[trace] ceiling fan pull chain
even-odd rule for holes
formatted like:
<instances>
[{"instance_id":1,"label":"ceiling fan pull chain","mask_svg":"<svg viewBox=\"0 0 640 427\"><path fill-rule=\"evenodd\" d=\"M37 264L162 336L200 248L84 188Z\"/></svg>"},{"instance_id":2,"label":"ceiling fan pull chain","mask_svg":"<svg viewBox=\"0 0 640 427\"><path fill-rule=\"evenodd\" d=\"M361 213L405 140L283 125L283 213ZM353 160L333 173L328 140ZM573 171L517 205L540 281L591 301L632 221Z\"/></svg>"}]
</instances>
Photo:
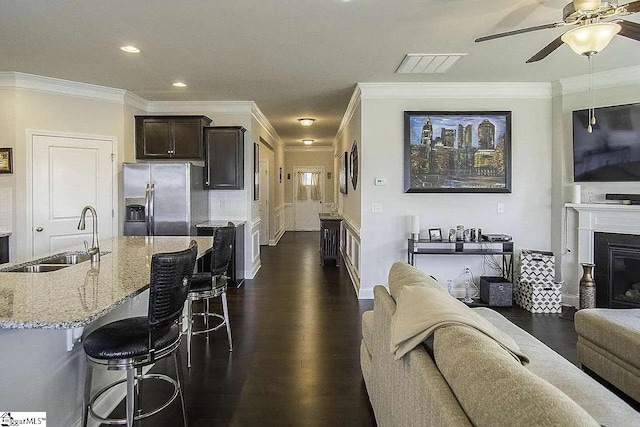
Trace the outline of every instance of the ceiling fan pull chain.
<instances>
[{"instance_id":1,"label":"ceiling fan pull chain","mask_svg":"<svg viewBox=\"0 0 640 427\"><path fill-rule=\"evenodd\" d=\"M595 55L588 55L589 67L589 102L590 106L589 107L589 122L587 128L587 133L592 133L593 127L596 123L594 104L593 87L593 68L594 70L593 57Z\"/></svg>"}]
</instances>

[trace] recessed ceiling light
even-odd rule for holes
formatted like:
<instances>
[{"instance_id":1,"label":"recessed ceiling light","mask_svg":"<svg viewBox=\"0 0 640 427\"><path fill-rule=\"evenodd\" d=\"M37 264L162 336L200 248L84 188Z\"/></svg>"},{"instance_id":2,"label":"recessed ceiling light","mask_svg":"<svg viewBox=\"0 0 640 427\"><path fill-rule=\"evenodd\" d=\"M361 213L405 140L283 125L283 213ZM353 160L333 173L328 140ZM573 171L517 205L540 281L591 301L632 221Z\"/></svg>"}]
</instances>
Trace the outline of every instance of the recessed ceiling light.
<instances>
[{"instance_id":1,"label":"recessed ceiling light","mask_svg":"<svg viewBox=\"0 0 640 427\"><path fill-rule=\"evenodd\" d=\"M175 82L171 85L175 86L173 87L184 88L188 86L184 83L182 82L177 81L179 82Z\"/></svg>"},{"instance_id":2,"label":"recessed ceiling light","mask_svg":"<svg viewBox=\"0 0 640 427\"><path fill-rule=\"evenodd\" d=\"M314 123L315 119L311 118L300 118L298 120L302 126L310 126Z\"/></svg>"},{"instance_id":3,"label":"recessed ceiling light","mask_svg":"<svg viewBox=\"0 0 640 427\"><path fill-rule=\"evenodd\" d=\"M135 54L140 53L140 50L134 46L128 45L126 46L122 46L120 49L125 52L128 53Z\"/></svg>"},{"instance_id":4,"label":"recessed ceiling light","mask_svg":"<svg viewBox=\"0 0 640 427\"><path fill-rule=\"evenodd\" d=\"M301 141L306 145L310 145L316 140L309 139L305 139Z\"/></svg>"}]
</instances>

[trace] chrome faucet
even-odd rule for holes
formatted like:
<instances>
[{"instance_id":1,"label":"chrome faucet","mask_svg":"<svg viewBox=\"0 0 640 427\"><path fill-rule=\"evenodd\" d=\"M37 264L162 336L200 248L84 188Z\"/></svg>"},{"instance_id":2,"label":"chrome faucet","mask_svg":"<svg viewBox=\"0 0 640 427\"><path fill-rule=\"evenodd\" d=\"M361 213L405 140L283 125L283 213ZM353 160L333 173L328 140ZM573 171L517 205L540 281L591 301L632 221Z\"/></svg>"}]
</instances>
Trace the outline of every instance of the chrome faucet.
<instances>
[{"instance_id":1,"label":"chrome faucet","mask_svg":"<svg viewBox=\"0 0 640 427\"><path fill-rule=\"evenodd\" d=\"M91 257L91 263L94 264L100 262L100 250L98 240L98 235L97 214L95 208L89 205L88 205L83 208L77 228L79 230L85 230L85 222L86 212L90 211L92 215L93 224L92 233L92 240L91 247L88 246L88 242L84 240L85 249Z\"/></svg>"}]
</instances>

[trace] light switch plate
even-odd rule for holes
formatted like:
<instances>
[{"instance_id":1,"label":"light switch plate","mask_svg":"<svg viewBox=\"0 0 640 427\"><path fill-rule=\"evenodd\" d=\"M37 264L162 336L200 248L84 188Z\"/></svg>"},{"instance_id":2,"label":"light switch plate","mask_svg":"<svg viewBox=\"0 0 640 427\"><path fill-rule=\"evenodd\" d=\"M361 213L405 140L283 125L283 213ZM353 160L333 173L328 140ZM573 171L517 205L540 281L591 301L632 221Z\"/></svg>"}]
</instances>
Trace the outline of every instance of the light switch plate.
<instances>
[{"instance_id":1,"label":"light switch plate","mask_svg":"<svg viewBox=\"0 0 640 427\"><path fill-rule=\"evenodd\" d=\"M382 204L380 203L372 203L371 206L371 212L375 214L383 213L382 212Z\"/></svg>"},{"instance_id":2,"label":"light switch plate","mask_svg":"<svg viewBox=\"0 0 640 427\"><path fill-rule=\"evenodd\" d=\"M500 214L504 214L505 212L505 207L504 203L497 203L497 213Z\"/></svg>"},{"instance_id":3,"label":"light switch plate","mask_svg":"<svg viewBox=\"0 0 640 427\"><path fill-rule=\"evenodd\" d=\"M378 186L385 186L386 184L386 178L375 178L375 185Z\"/></svg>"}]
</instances>

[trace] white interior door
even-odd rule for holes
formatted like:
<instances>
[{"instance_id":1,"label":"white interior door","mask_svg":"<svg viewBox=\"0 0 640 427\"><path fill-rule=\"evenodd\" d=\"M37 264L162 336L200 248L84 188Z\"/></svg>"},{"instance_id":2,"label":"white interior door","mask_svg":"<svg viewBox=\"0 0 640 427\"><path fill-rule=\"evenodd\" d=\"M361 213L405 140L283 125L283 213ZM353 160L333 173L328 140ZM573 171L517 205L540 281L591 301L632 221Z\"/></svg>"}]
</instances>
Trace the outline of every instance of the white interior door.
<instances>
[{"instance_id":1,"label":"white interior door","mask_svg":"<svg viewBox=\"0 0 640 427\"><path fill-rule=\"evenodd\" d=\"M294 184L293 188L294 210L294 227L296 231L320 231L319 213L323 212L323 203L325 186L324 185L324 167L298 167L294 169ZM320 196L319 200L314 200L310 191L312 174L317 174L320 191ZM299 186L307 186L306 190L301 192Z\"/></svg>"},{"instance_id":2,"label":"white interior door","mask_svg":"<svg viewBox=\"0 0 640 427\"><path fill-rule=\"evenodd\" d=\"M269 165L267 160L261 160L259 166L260 179L259 184L259 212L261 221L260 224L260 232L259 237L260 241L260 245L268 245L269 241L269 223L270 219L269 212Z\"/></svg>"},{"instance_id":3,"label":"white interior door","mask_svg":"<svg viewBox=\"0 0 640 427\"><path fill-rule=\"evenodd\" d=\"M32 256L43 256L81 243L86 239L90 244L93 224L88 212L85 231L76 230L83 206L90 205L96 209L98 217L99 237L103 239L112 237L113 229L113 179L112 140L40 135L33 135L32 140L33 157L32 168Z\"/></svg>"}]
</instances>

